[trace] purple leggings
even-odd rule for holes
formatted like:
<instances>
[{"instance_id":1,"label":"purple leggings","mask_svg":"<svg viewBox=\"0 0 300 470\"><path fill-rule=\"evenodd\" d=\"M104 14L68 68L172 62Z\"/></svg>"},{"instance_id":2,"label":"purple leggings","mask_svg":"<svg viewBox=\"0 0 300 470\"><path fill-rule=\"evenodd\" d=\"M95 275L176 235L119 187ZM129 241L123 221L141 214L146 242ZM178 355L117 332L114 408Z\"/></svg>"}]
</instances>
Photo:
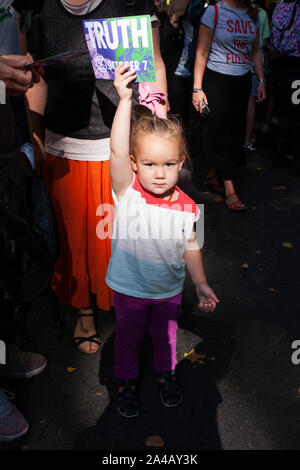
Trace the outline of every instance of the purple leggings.
<instances>
[{"instance_id":1,"label":"purple leggings","mask_svg":"<svg viewBox=\"0 0 300 470\"><path fill-rule=\"evenodd\" d=\"M141 344L148 331L153 341L154 368L159 372L175 369L176 363L176 338L177 324L182 298L182 293L170 298L162 299L145 299L133 297L114 292L114 305L116 314L117 322L115 346L115 362L114 373L117 379L127 380L138 377L139 373L139 352Z\"/></svg>"}]
</instances>

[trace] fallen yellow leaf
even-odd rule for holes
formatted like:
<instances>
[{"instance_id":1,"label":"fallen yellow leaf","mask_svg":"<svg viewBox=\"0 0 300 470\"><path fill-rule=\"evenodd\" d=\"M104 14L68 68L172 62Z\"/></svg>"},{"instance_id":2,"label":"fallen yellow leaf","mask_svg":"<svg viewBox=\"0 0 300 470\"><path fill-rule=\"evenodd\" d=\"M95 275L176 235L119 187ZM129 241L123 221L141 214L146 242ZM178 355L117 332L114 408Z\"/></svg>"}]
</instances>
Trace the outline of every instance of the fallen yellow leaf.
<instances>
[{"instance_id":1,"label":"fallen yellow leaf","mask_svg":"<svg viewBox=\"0 0 300 470\"><path fill-rule=\"evenodd\" d=\"M76 368L71 367L67 367L67 371L70 373L74 372L76 369Z\"/></svg>"},{"instance_id":2,"label":"fallen yellow leaf","mask_svg":"<svg viewBox=\"0 0 300 470\"><path fill-rule=\"evenodd\" d=\"M257 254L261 254L261 251L257 250L256 252Z\"/></svg>"},{"instance_id":3,"label":"fallen yellow leaf","mask_svg":"<svg viewBox=\"0 0 300 470\"><path fill-rule=\"evenodd\" d=\"M293 248L293 244L292 246L291 242L285 242L281 245L287 248Z\"/></svg>"},{"instance_id":4,"label":"fallen yellow leaf","mask_svg":"<svg viewBox=\"0 0 300 470\"><path fill-rule=\"evenodd\" d=\"M299 396L300 394L300 388L299 386L297 390L298 394Z\"/></svg>"},{"instance_id":5,"label":"fallen yellow leaf","mask_svg":"<svg viewBox=\"0 0 300 470\"><path fill-rule=\"evenodd\" d=\"M240 267L247 268L249 267L247 263L245 263Z\"/></svg>"},{"instance_id":6,"label":"fallen yellow leaf","mask_svg":"<svg viewBox=\"0 0 300 470\"><path fill-rule=\"evenodd\" d=\"M164 442L161 436L148 436L145 442L145 445L149 447L151 446L156 447L164 447Z\"/></svg>"},{"instance_id":7,"label":"fallen yellow leaf","mask_svg":"<svg viewBox=\"0 0 300 470\"><path fill-rule=\"evenodd\" d=\"M269 288L269 291L272 292L276 292L278 291L274 288Z\"/></svg>"},{"instance_id":8,"label":"fallen yellow leaf","mask_svg":"<svg viewBox=\"0 0 300 470\"><path fill-rule=\"evenodd\" d=\"M220 196L216 196L218 197L213 198L213 201L218 202L223 202L224 199Z\"/></svg>"},{"instance_id":9,"label":"fallen yellow leaf","mask_svg":"<svg viewBox=\"0 0 300 470\"><path fill-rule=\"evenodd\" d=\"M255 168L259 171L261 171L263 169L261 168Z\"/></svg>"},{"instance_id":10,"label":"fallen yellow leaf","mask_svg":"<svg viewBox=\"0 0 300 470\"><path fill-rule=\"evenodd\" d=\"M198 362L204 364L204 362L202 361L200 361L206 357L206 354L199 354L195 352L195 348L188 353L184 353L184 357L193 363L196 362Z\"/></svg>"},{"instance_id":11,"label":"fallen yellow leaf","mask_svg":"<svg viewBox=\"0 0 300 470\"><path fill-rule=\"evenodd\" d=\"M98 396L102 396L104 394L100 392L97 392L96 395Z\"/></svg>"}]
</instances>

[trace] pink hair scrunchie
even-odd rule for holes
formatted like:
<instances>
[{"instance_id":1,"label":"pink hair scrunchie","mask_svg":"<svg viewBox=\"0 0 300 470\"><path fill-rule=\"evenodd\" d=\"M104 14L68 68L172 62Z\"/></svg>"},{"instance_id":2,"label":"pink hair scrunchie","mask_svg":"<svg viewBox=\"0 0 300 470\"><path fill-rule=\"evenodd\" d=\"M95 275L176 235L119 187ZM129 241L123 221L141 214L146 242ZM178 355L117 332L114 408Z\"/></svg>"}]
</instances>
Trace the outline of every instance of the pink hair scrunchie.
<instances>
[{"instance_id":1,"label":"pink hair scrunchie","mask_svg":"<svg viewBox=\"0 0 300 470\"><path fill-rule=\"evenodd\" d=\"M139 83L139 103L145 106L151 110L158 118L166 119L166 116L162 110L159 104L165 104L167 98L165 94L158 88L152 83L141 82L143 83ZM168 111L170 109L168 105Z\"/></svg>"}]
</instances>

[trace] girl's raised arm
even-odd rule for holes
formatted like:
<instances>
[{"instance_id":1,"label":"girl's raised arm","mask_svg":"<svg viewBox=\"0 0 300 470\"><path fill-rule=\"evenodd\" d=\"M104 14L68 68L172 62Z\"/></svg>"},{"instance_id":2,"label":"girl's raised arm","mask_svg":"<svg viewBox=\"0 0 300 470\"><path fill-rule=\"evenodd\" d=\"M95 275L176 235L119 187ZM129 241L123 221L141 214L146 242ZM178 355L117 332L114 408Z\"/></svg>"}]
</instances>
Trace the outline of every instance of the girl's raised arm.
<instances>
[{"instance_id":1,"label":"girl's raised arm","mask_svg":"<svg viewBox=\"0 0 300 470\"><path fill-rule=\"evenodd\" d=\"M132 95L132 90L130 84L136 77L136 71L128 71L129 67L127 66L120 66L116 69L114 85L116 87L120 100L115 114L111 131L110 145L111 149L110 160L110 169L112 185L114 191L117 197L123 194L131 182L133 173L130 157L130 133L131 117Z\"/></svg>"}]
</instances>

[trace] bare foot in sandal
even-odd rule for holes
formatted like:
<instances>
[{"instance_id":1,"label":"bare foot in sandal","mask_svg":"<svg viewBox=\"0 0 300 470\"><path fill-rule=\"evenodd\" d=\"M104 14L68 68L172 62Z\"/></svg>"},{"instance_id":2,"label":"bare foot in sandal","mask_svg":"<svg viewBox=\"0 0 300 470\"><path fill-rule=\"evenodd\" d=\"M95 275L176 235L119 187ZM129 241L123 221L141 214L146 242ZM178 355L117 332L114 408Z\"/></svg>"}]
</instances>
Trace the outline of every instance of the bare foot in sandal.
<instances>
[{"instance_id":1,"label":"bare foot in sandal","mask_svg":"<svg viewBox=\"0 0 300 470\"><path fill-rule=\"evenodd\" d=\"M95 319L93 309L89 308L84 309L78 309L78 318L76 326L74 332L74 343L80 351L88 354L95 353L99 350L100 339L95 322Z\"/></svg>"},{"instance_id":2,"label":"bare foot in sandal","mask_svg":"<svg viewBox=\"0 0 300 470\"><path fill-rule=\"evenodd\" d=\"M247 208L246 207L243 202L239 199L235 191L234 185L232 180L228 180L224 179L225 193L226 195L225 200L226 204L230 211L243 211Z\"/></svg>"},{"instance_id":3,"label":"bare foot in sandal","mask_svg":"<svg viewBox=\"0 0 300 470\"><path fill-rule=\"evenodd\" d=\"M242 201L241 202L235 192L228 194L225 199L225 201L230 211L242 211L246 209L246 207Z\"/></svg>"}]
</instances>

